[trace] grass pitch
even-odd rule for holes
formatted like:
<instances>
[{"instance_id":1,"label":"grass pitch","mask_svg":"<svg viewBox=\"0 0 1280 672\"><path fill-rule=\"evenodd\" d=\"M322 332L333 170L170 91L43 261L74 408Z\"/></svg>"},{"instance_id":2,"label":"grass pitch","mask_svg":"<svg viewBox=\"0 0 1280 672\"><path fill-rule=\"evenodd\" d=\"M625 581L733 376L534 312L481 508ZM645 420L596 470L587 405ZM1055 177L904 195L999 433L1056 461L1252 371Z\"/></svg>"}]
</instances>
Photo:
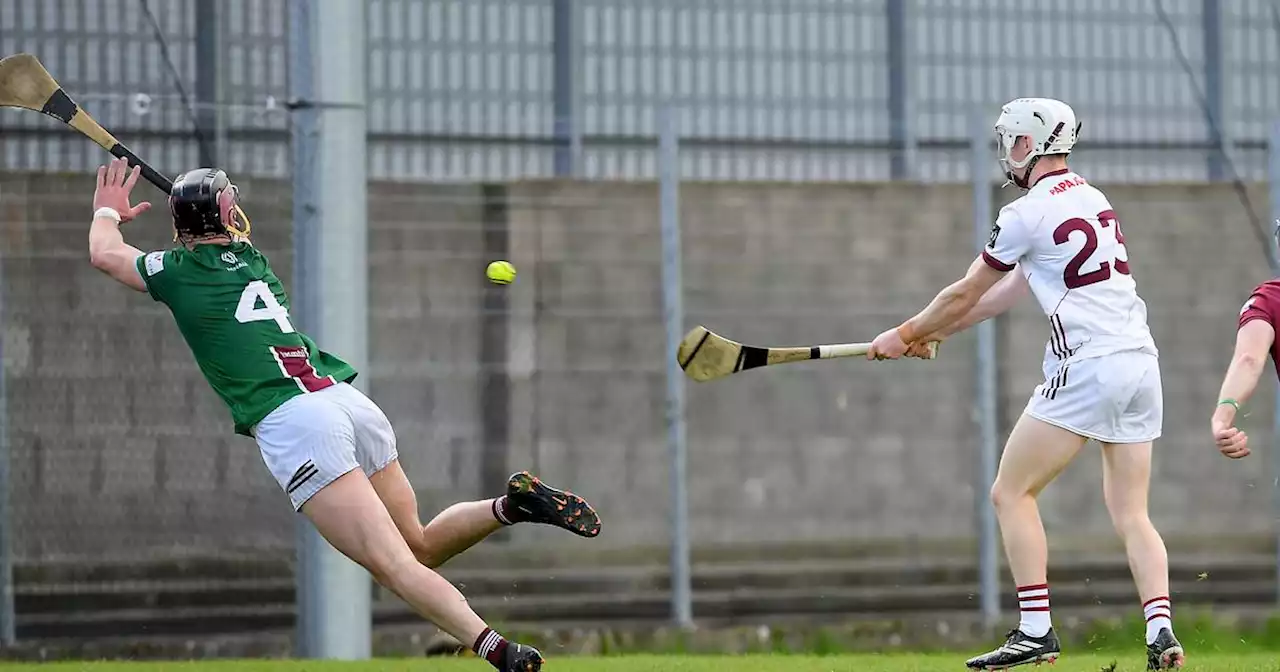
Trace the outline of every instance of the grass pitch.
<instances>
[{"instance_id":1,"label":"grass pitch","mask_svg":"<svg viewBox=\"0 0 1280 672\"><path fill-rule=\"evenodd\" d=\"M963 671L963 654L883 655L800 656L796 655L711 656L656 656L574 657L552 658L544 668L545 672L727 672L741 670L753 672L908 672ZM417 659L378 660L352 663L334 662L256 660L146 663L136 662L97 662L0 664L1 672L422 672L486 672L493 668L475 658L455 659ZM1185 672L1280 672L1280 655L1274 652L1232 655L1211 653L1195 657L1193 650ZM1146 669L1141 651L1122 655L1102 654L1068 654L1052 667L1017 668L1047 672L1138 672Z\"/></svg>"}]
</instances>

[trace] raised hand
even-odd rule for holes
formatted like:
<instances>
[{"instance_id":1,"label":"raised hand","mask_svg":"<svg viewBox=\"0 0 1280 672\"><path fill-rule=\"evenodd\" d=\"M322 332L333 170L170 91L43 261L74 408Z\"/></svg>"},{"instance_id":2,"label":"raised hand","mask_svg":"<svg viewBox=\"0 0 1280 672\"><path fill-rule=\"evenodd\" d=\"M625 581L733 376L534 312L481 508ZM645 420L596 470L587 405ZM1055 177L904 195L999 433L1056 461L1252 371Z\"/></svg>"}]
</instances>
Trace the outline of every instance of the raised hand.
<instances>
[{"instance_id":1,"label":"raised hand","mask_svg":"<svg viewBox=\"0 0 1280 672\"><path fill-rule=\"evenodd\" d=\"M122 222L129 221L150 209L152 204L144 201L134 206L130 206L130 194L137 182L141 173L141 166L135 166L131 172L126 159L116 158L106 165L98 168L97 183L93 201L94 210L104 207L109 207L119 213Z\"/></svg>"}]
</instances>

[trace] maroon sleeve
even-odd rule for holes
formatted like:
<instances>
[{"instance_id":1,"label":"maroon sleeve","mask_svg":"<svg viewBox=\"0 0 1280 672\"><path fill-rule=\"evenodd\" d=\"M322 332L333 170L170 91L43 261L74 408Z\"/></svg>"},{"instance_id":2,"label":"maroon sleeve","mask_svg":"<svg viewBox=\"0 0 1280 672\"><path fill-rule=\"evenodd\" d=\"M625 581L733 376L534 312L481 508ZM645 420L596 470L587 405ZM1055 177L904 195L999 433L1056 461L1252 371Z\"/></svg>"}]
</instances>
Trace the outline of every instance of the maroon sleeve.
<instances>
[{"instance_id":1,"label":"maroon sleeve","mask_svg":"<svg viewBox=\"0 0 1280 672\"><path fill-rule=\"evenodd\" d=\"M1260 319L1264 320L1274 328L1276 327L1276 317L1278 310L1277 292L1278 288L1270 283L1265 283L1256 288L1242 307L1239 315L1238 328L1242 327L1249 322Z\"/></svg>"}]
</instances>

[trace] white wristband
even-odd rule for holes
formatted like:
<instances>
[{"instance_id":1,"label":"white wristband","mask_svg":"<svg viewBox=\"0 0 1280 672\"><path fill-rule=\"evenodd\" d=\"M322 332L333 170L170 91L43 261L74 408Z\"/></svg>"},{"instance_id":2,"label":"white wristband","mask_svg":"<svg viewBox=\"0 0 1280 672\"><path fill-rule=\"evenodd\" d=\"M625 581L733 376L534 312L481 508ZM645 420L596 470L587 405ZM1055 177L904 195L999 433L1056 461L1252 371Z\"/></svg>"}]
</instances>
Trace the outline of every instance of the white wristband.
<instances>
[{"instance_id":1,"label":"white wristband","mask_svg":"<svg viewBox=\"0 0 1280 672\"><path fill-rule=\"evenodd\" d=\"M103 206L96 210L94 214L94 219L101 218L99 217L113 219L116 223L121 223L121 217L118 211L110 207Z\"/></svg>"}]
</instances>

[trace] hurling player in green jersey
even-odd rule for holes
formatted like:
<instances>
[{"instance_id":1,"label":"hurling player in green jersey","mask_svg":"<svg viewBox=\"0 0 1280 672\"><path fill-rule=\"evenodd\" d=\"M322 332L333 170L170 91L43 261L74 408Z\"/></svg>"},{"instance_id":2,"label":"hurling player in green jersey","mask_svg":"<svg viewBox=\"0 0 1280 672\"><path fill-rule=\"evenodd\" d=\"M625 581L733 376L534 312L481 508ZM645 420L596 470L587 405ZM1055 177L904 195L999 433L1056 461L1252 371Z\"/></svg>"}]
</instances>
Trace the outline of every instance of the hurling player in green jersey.
<instances>
[{"instance_id":1,"label":"hurling player in green jersey","mask_svg":"<svg viewBox=\"0 0 1280 672\"><path fill-rule=\"evenodd\" d=\"M510 477L506 494L495 499L454 504L424 526L419 518L415 493L399 463L394 431L381 409L349 383L358 374L349 364L320 348L290 323L288 296L265 256L248 241L248 224L238 206L238 191L221 170L200 168L177 177L168 200L177 244L172 249L146 254L124 242L119 226L151 208L149 203L130 204L130 193L141 173L118 158L99 170L89 242L91 264L113 279L168 306L206 381L229 408L236 432L255 438L267 467L291 501L334 547L367 569L375 579L502 672L535 672L542 666L542 655L531 647L506 640L480 620L454 586L431 570L505 525L525 522L553 525L587 538L599 535L600 518L583 498L548 486L524 471Z\"/></svg>"}]
</instances>

